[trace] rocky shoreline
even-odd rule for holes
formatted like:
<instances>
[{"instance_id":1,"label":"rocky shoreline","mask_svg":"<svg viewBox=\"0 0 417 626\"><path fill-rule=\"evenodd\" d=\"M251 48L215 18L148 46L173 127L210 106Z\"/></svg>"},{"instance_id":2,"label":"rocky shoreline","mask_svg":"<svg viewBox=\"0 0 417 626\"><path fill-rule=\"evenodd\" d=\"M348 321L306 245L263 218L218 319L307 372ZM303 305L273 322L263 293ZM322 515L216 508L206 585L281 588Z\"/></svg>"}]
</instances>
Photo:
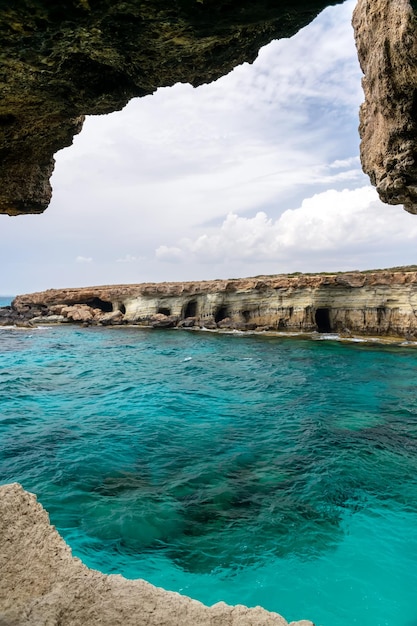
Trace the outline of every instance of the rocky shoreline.
<instances>
[{"instance_id":1,"label":"rocky shoreline","mask_svg":"<svg viewBox=\"0 0 417 626\"><path fill-rule=\"evenodd\" d=\"M0 587L0 623L4 625L34 626L58 624L62 626L82 626L89 625L114 626L313 626L312 622L305 620L288 623L282 616L259 607L231 606L221 602L209 607L186 596L155 587L143 580L128 580L119 575L106 575L86 567L79 559L72 556L70 549L49 521L49 516L33 495L16 483L0 486L0 568L2 583Z\"/></svg>"},{"instance_id":2,"label":"rocky shoreline","mask_svg":"<svg viewBox=\"0 0 417 626\"><path fill-rule=\"evenodd\" d=\"M348 337L354 335L384 337L394 336L409 339L417 338L417 272L414 267L364 272L351 272L331 274L307 274L262 276L240 279L168 283L150 283L50 290L17 296L10 306L0 308L0 326L35 326L39 324L66 323L107 326L128 325L156 328L172 328L251 331L298 332L335 332Z\"/></svg>"}]
</instances>

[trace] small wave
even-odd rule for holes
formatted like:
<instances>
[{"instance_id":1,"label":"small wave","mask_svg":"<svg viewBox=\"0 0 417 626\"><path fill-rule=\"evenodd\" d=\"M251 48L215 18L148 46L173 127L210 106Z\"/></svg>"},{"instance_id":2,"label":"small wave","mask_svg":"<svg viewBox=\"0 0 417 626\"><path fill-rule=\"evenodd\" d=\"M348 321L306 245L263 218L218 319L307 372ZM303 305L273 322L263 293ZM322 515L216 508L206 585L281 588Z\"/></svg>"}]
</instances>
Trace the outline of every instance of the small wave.
<instances>
[{"instance_id":1,"label":"small wave","mask_svg":"<svg viewBox=\"0 0 417 626\"><path fill-rule=\"evenodd\" d=\"M0 331L2 330L25 331L33 331L38 329L35 327L27 327L11 325L0 326Z\"/></svg>"},{"instance_id":2,"label":"small wave","mask_svg":"<svg viewBox=\"0 0 417 626\"><path fill-rule=\"evenodd\" d=\"M312 338L316 340L341 340L341 336L336 333L322 333L318 334L312 335Z\"/></svg>"},{"instance_id":3,"label":"small wave","mask_svg":"<svg viewBox=\"0 0 417 626\"><path fill-rule=\"evenodd\" d=\"M411 347L416 347L417 345L417 341L411 341L407 340L402 342L398 345L402 346Z\"/></svg>"}]
</instances>

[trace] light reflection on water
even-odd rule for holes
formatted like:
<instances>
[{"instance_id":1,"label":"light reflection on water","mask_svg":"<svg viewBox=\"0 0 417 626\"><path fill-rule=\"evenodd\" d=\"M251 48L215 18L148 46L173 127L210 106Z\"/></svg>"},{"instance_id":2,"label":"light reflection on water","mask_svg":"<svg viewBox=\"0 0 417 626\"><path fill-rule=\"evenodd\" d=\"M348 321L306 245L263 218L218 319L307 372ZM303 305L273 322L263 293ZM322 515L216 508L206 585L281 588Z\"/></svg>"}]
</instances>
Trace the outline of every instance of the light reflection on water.
<instances>
[{"instance_id":1,"label":"light reflection on water","mask_svg":"<svg viewBox=\"0 0 417 626\"><path fill-rule=\"evenodd\" d=\"M89 565L107 573L118 572L130 578L143 577L158 585L185 593L208 604L220 601L262 606L283 614L288 620L310 618L319 626L345 626L350 623L365 626L412 626L416 619L415 590L417 583L417 430L416 351L410 348L300 339L171 331L60 327L23 331L0 330L0 482L20 481L27 490L34 491L75 553Z\"/></svg>"}]
</instances>

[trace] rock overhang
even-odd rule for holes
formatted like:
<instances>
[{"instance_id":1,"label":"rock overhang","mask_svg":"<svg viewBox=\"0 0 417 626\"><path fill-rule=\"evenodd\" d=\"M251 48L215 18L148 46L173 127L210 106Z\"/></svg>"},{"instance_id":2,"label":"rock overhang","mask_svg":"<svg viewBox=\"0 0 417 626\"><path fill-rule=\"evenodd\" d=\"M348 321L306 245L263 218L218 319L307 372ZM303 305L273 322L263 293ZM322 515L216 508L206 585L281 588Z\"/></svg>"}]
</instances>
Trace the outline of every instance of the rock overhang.
<instances>
[{"instance_id":1,"label":"rock overhang","mask_svg":"<svg viewBox=\"0 0 417 626\"><path fill-rule=\"evenodd\" d=\"M55 152L71 144L74 136L81 130L85 115L102 114L121 109L131 98L153 93L159 87L186 81L195 86L217 79L242 62L254 60L261 46L275 39L292 36L327 6L341 4L343 0L282 0L278 3L271 0L177 0L167 3L162 0L69 0L53 4L45 0L5 0L0 8L1 66L2 97L0 101L0 213L11 215L43 212L50 202L52 192L49 180L53 172ZM358 0L353 19L359 58L364 74L365 101L360 112L361 157L363 168L385 203L402 204L411 213L417 213L417 55L416 0Z\"/></svg>"},{"instance_id":2,"label":"rock overhang","mask_svg":"<svg viewBox=\"0 0 417 626\"><path fill-rule=\"evenodd\" d=\"M326 6L338 4L343 0L283 0L278 3L268 0L178 0L168 3L161 0L69 0L53 4L45 0L4 0L0 10L0 33L2 41L1 66L2 97L0 101L0 213L12 215L41 212L48 206L52 192L49 180L54 166L54 153L72 143L73 136L81 131L84 116L108 113L122 108L131 98L151 94L159 87L185 82L195 86L215 80L244 61L253 62L261 46L272 40L291 36L311 21Z\"/></svg>"}]
</instances>

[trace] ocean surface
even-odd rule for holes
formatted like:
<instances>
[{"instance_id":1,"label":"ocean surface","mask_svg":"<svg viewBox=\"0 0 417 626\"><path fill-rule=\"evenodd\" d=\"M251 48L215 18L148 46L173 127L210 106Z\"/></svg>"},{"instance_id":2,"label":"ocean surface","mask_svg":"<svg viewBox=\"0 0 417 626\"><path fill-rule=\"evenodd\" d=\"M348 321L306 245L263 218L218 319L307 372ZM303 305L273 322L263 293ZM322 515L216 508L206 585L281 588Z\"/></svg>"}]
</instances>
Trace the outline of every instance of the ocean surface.
<instances>
[{"instance_id":1,"label":"ocean surface","mask_svg":"<svg viewBox=\"0 0 417 626\"><path fill-rule=\"evenodd\" d=\"M0 483L19 481L28 490L36 493L63 537L87 565L107 573L120 573L129 578L142 577L159 586L190 595L209 605L221 600L234 604L259 605L282 614L289 621L308 617L318 626L417 626L417 351L414 347L293 338L119 328L85 328L64 326L33 329L0 329Z\"/></svg>"}]
</instances>

